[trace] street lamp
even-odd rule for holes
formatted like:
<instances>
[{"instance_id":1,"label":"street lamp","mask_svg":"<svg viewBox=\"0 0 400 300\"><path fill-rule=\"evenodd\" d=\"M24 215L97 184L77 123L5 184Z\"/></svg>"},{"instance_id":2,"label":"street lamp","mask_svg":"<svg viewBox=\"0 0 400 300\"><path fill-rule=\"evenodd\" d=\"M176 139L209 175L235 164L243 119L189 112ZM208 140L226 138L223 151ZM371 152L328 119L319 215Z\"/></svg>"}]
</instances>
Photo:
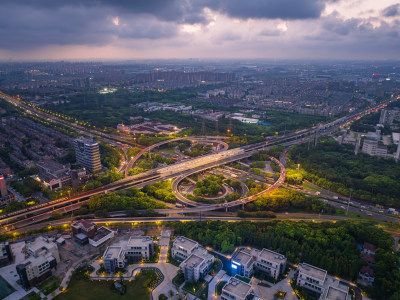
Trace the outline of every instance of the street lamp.
<instances>
[{"instance_id":1,"label":"street lamp","mask_svg":"<svg viewBox=\"0 0 400 300\"><path fill-rule=\"evenodd\" d=\"M297 169L297 181L299 185L299 172L300 164L298 164Z\"/></svg>"}]
</instances>

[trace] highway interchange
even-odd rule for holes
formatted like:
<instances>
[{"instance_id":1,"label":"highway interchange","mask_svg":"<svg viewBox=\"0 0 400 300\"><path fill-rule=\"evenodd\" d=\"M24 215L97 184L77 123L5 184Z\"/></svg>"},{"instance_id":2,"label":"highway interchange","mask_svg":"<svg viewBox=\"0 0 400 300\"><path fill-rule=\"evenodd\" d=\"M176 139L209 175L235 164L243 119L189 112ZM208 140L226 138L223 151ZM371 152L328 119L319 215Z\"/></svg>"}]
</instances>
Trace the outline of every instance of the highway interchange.
<instances>
[{"instance_id":1,"label":"highway interchange","mask_svg":"<svg viewBox=\"0 0 400 300\"><path fill-rule=\"evenodd\" d=\"M390 102L398 100L400 96L396 96L364 110L336 120L331 122L283 136L271 137L267 141L229 150L225 146L222 152L202 156L191 160L179 161L173 165L152 170L138 175L130 176L105 186L67 198L60 199L8 214L0 217L0 225L5 225L4 228L15 229L48 219L55 210L64 213L75 210L80 206L82 201L87 201L91 196L134 186L138 187L173 178L184 178L188 175L251 156L255 152L277 145L288 147L295 144L307 142L321 135L326 135L338 129L363 116L386 107ZM189 207L157 210L157 212L165 215L181 213L190 213L203 212L230 208L254 201L258 197L275 189L283 184L286 176L285 167L285 159L283 155L280 160L270 157L274 162L280 166L281 171L278 180L266 189L258 194L227 203L222 204L198 205L194 203L184 203ZM66 121L40 111L27 106L19 100L0 93L0 97L23 110L38 117L47 119L52 118L53 122L65 125ZM81 126L77 127L68 122L67 124L79 132L83 132L115 140L118 136L108 135L91 129L82 131ZM144 153L174 140L169 140L156 144L144 149L129 162L130 166ZM204 139L219 141L225 137L186 137L177 139ZM377 214L377 218L388 218L392 221L392 217Z\"/></svg>"}]
</instances>

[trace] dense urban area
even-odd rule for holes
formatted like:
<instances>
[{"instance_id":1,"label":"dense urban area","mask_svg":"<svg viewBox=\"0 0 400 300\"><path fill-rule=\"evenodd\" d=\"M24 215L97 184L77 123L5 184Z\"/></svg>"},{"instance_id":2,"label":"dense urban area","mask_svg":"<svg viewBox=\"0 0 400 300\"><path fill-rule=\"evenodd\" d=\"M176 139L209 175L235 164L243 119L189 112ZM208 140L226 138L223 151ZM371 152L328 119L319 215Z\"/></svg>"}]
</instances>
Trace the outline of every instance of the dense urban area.
<instances>
[{"instance_id":1,"label":"dense urban area","mask_svg":"<svg viewBox=\"0 0 400 300\"><path fill-rule=\"evenodd\" d=\"M210 299L234 300L279 299L319 299L323 300L400 299L400 180L400 64L396 62L311 62L248 60L149 60L118 62L1 62L0 70L0 299L75 299Z\"/></svg>"}]
</instances>

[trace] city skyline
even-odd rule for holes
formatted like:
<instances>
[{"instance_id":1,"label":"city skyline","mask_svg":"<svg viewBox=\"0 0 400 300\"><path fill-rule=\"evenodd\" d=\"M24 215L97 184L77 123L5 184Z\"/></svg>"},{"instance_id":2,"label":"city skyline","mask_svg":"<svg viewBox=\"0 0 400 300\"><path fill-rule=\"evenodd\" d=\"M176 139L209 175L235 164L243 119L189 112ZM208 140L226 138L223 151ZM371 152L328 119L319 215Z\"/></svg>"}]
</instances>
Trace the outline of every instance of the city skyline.
<instances>
[{"instance_id":1,"label":"city skyline","mask_svg":"<svg viewBox=\"0 0 400 300\"><path fill-rule=\"evenodd\" d=\"M372 59L376 60L399 59L398 49L400 45L399 33L400 13L400 4L395 1L387 0L378 2L365 0L339 1L306 0L298 1L233 1L225 2L208 0L186 1L120 1L116 3L104 0L89 3L79 0L67 2L42 0L33 2L21 0L17 1L4 0L0 13L0 34L3 38L0 47L0 61L35 60L89 60L199 58L203 59L218 58L313 59Z\"/></svg>"}]
</instances>

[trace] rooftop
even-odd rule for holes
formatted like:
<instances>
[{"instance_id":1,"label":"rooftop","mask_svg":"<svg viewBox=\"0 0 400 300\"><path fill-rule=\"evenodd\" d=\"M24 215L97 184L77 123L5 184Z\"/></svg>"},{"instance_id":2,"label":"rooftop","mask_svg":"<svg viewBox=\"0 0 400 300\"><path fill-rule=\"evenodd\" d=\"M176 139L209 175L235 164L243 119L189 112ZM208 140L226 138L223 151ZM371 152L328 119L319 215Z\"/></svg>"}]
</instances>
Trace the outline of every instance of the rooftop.
<instances>
[{"instance_id":1,"label":"rooftop","mask_svg":"<svg viewBox=\"0 0 400 300\"><path fill-rule=\"evenodd\" d=\"M279 264L285 261L286 259L284 255L278 253L264 248L261 252L260 251L259 257L268 261L270 261Z\"/></svg>"},{"instance_id":2,"label":"rooftop","mask_svg":"<svg viewBox=\"0 0 400 300\"><path fill-rule=\"evenodd\" d=\"M122 247L118 246L109 246L106 250L103 256L103 259L114 259L119 258L122 252Z\"/></svg>"},{"instance_id":3,"label":"rooftop","mask_svg":"<svg viewBox=\"0 0 400 300\"><path fill-rule=\"evenodd\" d=\"M328 289L328 291L325 299L328 300L346 300L348 294L346 291L339 289L335 287L330 286Z\"/></svg>"},{"instance_id":4,"label":"rooftop","mask_svg":"<svg viewBox=\"0 0 400 300\"><path fill-rule=\"evenodd\" d=\"M73 141L83 142L82 143L90 145L97 145L99 144L95 141L89 138L81 137L77 138Z\"/></svg>"},{"instance_id":5,"label":"rooftop","mask_svg":"<svg viewBox=\"0 0 400 300\"><path fill-rule=\"evenodd\" d=\"M55 243L49 242L43 237L41 236L39 237L38 237L32 242L27 245L29 250L34 253L37 253L39 250L44 249L47 251L57 245L53 244Z\"/></svg>"},{"instance_id":6,"label":"rooftop","mask_svg":"<svg viewBox=\"0 0 400 300\"><path fill-rule=\"evenodd\" d=\"M246 265L251 261L252 257L251 255L243 251L240 251L236 253L232 259L232 261L234 261L243 265Z\"/></svg>"},{"instance_id":7,"label":"rooftop","mask_svg":"<svg viewBox=\"0 0 400 300\"><path fill-rule=\"evenodd\" d=\"M78 233L80 234L76 234L75 237L76 238L80 240L83 240L87 238L87 235L82 233Z\"/></svg>"},{"instance_id":8,"label":"rooftop","mask_svg":"<svg viewBox=\"0 0 400 300\"><path fill-rule=\"evenodd\" d=\"M92 240L95 242L97 242L106 236L112 233L113 232L109 229L105 227L100 227L95 234L91 239Z\"/></svg>"},{"instance_id":9,"label":"rooftop","mask_svg":"<svg viewBox=\"0 0 400 300\"><path fill-rule=\"evenodd\" d=\"M191 255L182 263L186 264L186 267L193 268L195 268L201 264L204 260L204 259L196 255L193 254Z\"/></svg>"},{"instance_id":10,"label":"rooftop","mask_svg":"<svg viewBox=\"0 0 400 300\"><path fill-rule=\"evenodd\" d=\"M367 274L372 277L374 277L374 273L373 269L369 266L362 266L360 270L360 273L363 274Z\"/></svg>"},{"instance_id":11,"label":"rooftop","mask_svg":"<svg viewBox=\"0 0 400 300\"><path fill-rule=\"evenodd\" d=\"M180 247L185 249L189 249L189 250L194 248L194 247L198 246L198 243L192 240L182 236L178 236L180 237L175 238L174 242L174 246Z\"/></svg>"},{"instance_id":12,"label":"rooftop","mask_svg":"<svg viewBox=\"0 0 400 300\"><path fill-rule=\"evenodd\" d=\"M140 236L138 237L130 237L128 242L127 245L130 246L140 246L145 245L147 246L148 244L153 242L153 238L152 237L144 236Z\"/></svg>"},{"instance_id":13,"label":"rooftop","mask_svg":"<svg viewBox=\"0 0 400 300\"><path fill-rule=\"evenodd\" d=\"M363 248L374 252L375 250L376 252L377 247L374 245L370 243L366 242L364 242L363 247Z\"/></svg>"},{"instance_id":14,"label":"rooftop","mask_svg":"<svg viewBox=\"0 0 400 300\"><path fill-rule=\"evenodd\" d=\"M95 225L95 224L85 219L82 219L78 221L73 223L71 226L73 227L77 227L78 228L82 226L83 228L88 229Z\"/></svg>"},{"instance_id":15,"label":"rooftop","mask_svg":"<svg viewBox=\"0 0 400 300\"><path fill-rule=\"evenodd\" d=\"M250 293L251 289L251 285L248 284L238 279L234 278L230 278L228 282L223 288L223 290L229 293L229 294L237 296L241 298L244 298Z\"/></svg>"},{"instance_id":16,"label":"rooftop","mask_svg":"<svg viewBox=\"0 0 400 300\"><path fill-rule=\"evenodd\" d=\"M299 269L301 273L305 274L314 278L317 279L321 280L322 282L325 281L326 275L327 275L327 271L314 266L310 265L306 263L301 263L298 265L298 269Z\"/></svg>"}]
</instances>

